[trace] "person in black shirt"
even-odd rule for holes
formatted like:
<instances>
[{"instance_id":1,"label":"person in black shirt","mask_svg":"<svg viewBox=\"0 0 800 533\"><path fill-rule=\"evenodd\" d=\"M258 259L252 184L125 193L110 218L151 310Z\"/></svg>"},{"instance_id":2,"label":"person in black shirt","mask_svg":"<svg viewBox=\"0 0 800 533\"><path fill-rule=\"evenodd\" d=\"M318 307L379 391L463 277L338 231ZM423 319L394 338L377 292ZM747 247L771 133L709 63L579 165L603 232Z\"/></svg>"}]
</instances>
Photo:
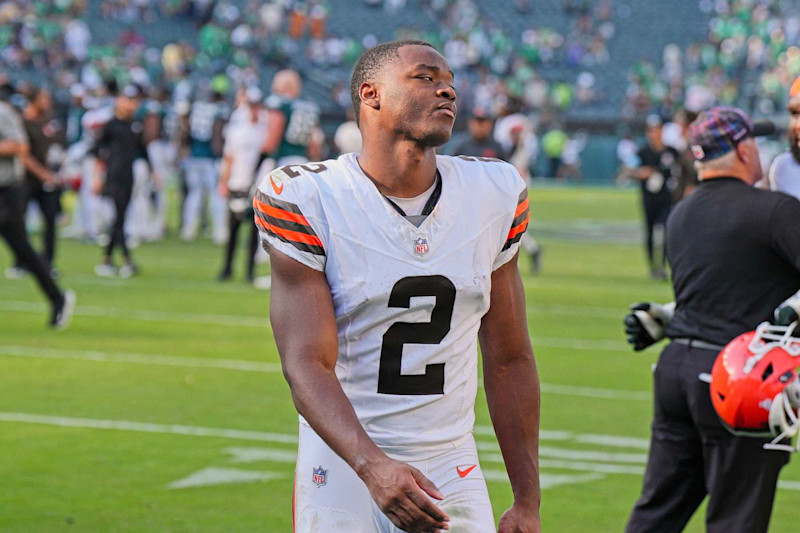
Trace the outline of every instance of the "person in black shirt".
<instances>
[{"instance_id":1,"label":"person in black shirt","mask_svg":"<svg viewBox=\"0 0 800 533\"><path fill-rule=\"evenodd\" d=\"M626 532L680 531L708 494L706 525L708 532L746 531L750 533L767 532L779 472L788 460L788 453L762 449L770 439L736 436L723 427L712 405L709 392L710 371L725 343L775 317L777 308L800 287L800 202L790 196L752 188L762 175L754 127L743 111L721 106L702 113L690 126L690 146L699 166L700 182L694 193L678 203L667 223L667 250L676 302L663 306L650 303L635 304L625 320L628 341L639 351L665 336L672 340L661 354L654 375L654 415L650 450L642 493L631 514Z\"/></svg>"},{"instance_id":2,"label":"person in black shirt","mask_svg":"<svg viewBox=\"0 0 800 533\"><path fill-rule=\"evenodd\" d=\"M22 161L29 155L29 147L22 121L11 105L3 101L11 91L9 87L0 85L0 236L6 241L14 255L17 263L33 274L51 304L50 326L61 330L68 325L74 309L76 297L73 291L62 291L56 284L43 260L32 248L27 237L23 215L20 203L22 183L24 179L23 165Z\"/></svg>"},{"instance_id":3,"label":"person in black shirt","mask_svg":"<svg viewBox=\"0 0 800 533\"><path fill-rule=\"evenodd\" d=\"M507 160L508 155L499 143L495 141L492 135L494 127L494 118L488 110L479 106L473 109L467 123L467 134L455 142L449 153L453 155L460 155L493 158Z\"/></svg>"},{"instance_id":4,"label":"person in black shirt","mask_svg":"<svg viewBox=\"0 0 800 533\"><path fill-rule=\"evenodd\" d=\"M112 255L115 248L119 246L125 263L119 270L119 276L127 278L139 272L131 257L124 231L125 219L133 188L133 164L136 159L145 159L149 161L143 134L143 126L141 122L133 120L140 102L140 92L136 86L126 86L118 96L115 103L115 116L105 126L93 150L98 159L94 187L95 193L103 195L111 199L115 208L115 219L113 223L110 241L107 247L101 264L95 268L95 273L100 276L112 276L118 273L112 261ZM101 176L105 166L105 181Z\"/></svg>"},{"instance_id":5,"label":"person in black shirt","mask_svg":"<svg viewBox=\"0 0 800 533\"><path fill-rule=\"evenodd\" d=\"M23 209L25 210L29 201L33 200L38 204L44 220L44 251L42 256L47 266L52 270L55 252L57 217L61 210L59 185L54 172L48 162L50 149L57 144L62 144L61 139L62 132L51 116L52 110L52 97L47 89L36 89L30 96L29 104L24 108L23 123L29 140L30 152L23 160L26 171L25 194L23 201Z\"/></svg>"},{"instance_id":6,"label":"person in black shirt","mask_svg":"<svg viewBox=\"0 0 800 533\"><path fill-rule=\"evenodd\" d=\"M645 135L647 144L637 153L641 164L636 176L641 182L642 200L646 233L646 249L652 278L666 280L666 258L664 252L665 240L660 247L661 249L657 255L655 248L656 232L663 233L672 203L671 192L675 187L679 166L679 155L675 149L665 145L662 140L662 122L660 116L652 115L647 120Z\"/></svg>"},{"instance_id":7,"label":"person in black shirt","mask_svg":"<svg viewBox=\"0 0 800 533\"><path fill-rule=\"evenodd\" d=\"M672 192L672 202L673 206L693 192L698 184L698 175L695 166L695 159L688 144L689 126L697 117L698 113L688 110L683 109L676 116L675 121L680 125L682 137L687 143L686 147L679 152L680 158L680 169L676 180L676 184L675 188Z\"/></svg>"}]
</instances>

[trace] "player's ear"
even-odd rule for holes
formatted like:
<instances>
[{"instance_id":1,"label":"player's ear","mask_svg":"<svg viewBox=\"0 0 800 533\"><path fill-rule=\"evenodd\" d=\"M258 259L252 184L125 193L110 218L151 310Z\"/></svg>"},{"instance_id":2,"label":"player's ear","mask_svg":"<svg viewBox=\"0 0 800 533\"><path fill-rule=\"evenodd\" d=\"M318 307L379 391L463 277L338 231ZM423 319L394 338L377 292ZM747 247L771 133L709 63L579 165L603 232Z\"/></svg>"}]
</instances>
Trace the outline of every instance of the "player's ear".
<instances>
[{"instance_id":1,"label":"player's ear","mask_svg":"<svg viewBox=\"0 0 800 533\"><path fill-rule=\"evenodd\" d=\"M735 150L737 157L742 163L746 164L751 156L748 150L747 144L749 140L748 138L747 140L740 142L735 146Z\"/></svg>"},{"instance_id":2,"label":"player's ear","mask_svg":"<svg viewBox=\"0 0 800 533\"><path fill-rule=\"evenodd\" d=\"M364 82L359 89L359 94L362 104L370 107L376 110L380 108L380 96L377 87L373 84L368 82Z\"/></svg>"}]
</instances>

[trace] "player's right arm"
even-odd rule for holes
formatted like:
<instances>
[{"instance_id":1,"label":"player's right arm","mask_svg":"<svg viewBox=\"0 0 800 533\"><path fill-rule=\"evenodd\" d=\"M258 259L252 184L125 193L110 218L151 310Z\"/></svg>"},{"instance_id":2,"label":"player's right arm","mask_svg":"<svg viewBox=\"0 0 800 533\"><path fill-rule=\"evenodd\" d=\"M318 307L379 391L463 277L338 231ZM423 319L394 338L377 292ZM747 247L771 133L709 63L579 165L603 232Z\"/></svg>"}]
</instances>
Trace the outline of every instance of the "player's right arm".
<instances>
[{"instance_id":1,"label":"player's right arm","mask_svg":"<svg viewBox=\"0 0 800 533\"><path fill-rule=\"evenodd\" d=\"M297 254L291 240L293 234L283 233L289 243L272 237L268 229L262 233L270 244L271 276L270 318L283 369L297 410L330 448L347 462L364 482L378 506L396 526L411 533L447 530L449 517L427 497L442 499L443 495L420 471L405 463L391 459L382 452L369 437L361 425L353 407L343 390L334 371L338 355L338 337L331 290L324 272L303 264L287 254ZM267 203L271 200L261 190L254 204L263 224L270 224L269 212L276 214ZM297 184L286 184L284 195L290 194L289 188Z\"/></svg>"}]
</instances>

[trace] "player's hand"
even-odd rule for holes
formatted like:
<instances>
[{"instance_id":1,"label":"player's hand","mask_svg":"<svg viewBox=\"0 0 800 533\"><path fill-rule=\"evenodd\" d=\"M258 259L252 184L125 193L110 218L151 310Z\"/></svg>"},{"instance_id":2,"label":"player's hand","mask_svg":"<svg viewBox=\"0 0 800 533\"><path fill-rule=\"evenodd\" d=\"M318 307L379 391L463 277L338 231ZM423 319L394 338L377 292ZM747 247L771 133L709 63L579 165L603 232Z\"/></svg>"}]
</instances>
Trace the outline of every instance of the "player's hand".
<instances>
[{"instance_id":1,"label":"player's hand","mask_svg":"<svg viewBox=\"0 0 800 533\"><path fill-rule=\"evenodd\" d=\"M773 324L780 326L787 326L796 321L800 320L800 290L798 292L780 304L774 311Z\"/></svg>"},{"instance_id":2,"label":"player's hand","mask_svg":"<svg viewBox=\"0 0 800 533\"><path fill-rule=\"evenodd\" d=\"M541 533L541 528L540 518L538 510L529 510L515 506L511 506L502 516L498 525L498 533Z\"/></svg>"},{"instance_id":3,"label":"player's hand","mask_svg":"<svg viewBox=\"0 0 800 533\"><path fill-rule=\"evenodd\" d=\"M229 189L226 183L220 181L218 184L217 190L217 194L222 198L227 198L229 194Z\"/></svg>"},{"instance_id":4,"label":"player's hand","mask_svg":"<svg viewBox=\"0 0 800 533\"><path fill-rule=\"evenodd\" d=\"M650 302L641 302L630 306L631 311L624 319L625 332L627 337L627 342L632 345L635 351L640 351L650 346L665 337L664 329L672 316L665 310L663 306Z\"/></svg>"},{"instance_id":5,"label":"player's hand","mask_svg":"<svg viewBox=\"0 0 800 533\"><path fill-rule=\"evenodd\" d=\"M417 469L408 464L388 458L361 476L367 486L373 499L385 515L399 528L409 533L427 533L449 530L449 516L433 503L428 496L441 501L444 497L434 484Z\"/></svg>"}]
</instances>

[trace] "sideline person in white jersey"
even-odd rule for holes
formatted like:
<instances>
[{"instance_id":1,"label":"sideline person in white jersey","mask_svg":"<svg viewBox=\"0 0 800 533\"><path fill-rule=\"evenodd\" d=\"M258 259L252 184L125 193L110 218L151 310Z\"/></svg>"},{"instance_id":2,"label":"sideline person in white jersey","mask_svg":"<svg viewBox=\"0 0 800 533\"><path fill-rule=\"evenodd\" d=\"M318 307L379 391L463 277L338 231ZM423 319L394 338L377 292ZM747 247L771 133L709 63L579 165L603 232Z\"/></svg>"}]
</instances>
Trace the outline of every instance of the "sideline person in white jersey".
<instances>
[{"instance_id":1,"label":"sideline person in white jersey","mask_svg":"<svg viewBox=\"0 0 800 533\"><path fill-rule=\"evenodd\" d=\"M254 200L257 224L270 251L272 280L270 317L285 376L301 417L293 519L296 533L379 533L444 531L490 533L540 532L538 452L540 392L536 365L528 334L524 290L517 264L519 241L529 221L527 187L513 167L499 160L436 155L435 149L450 140L456 109L453 75L445 59L430 44L419 41L394 41L366 50L355 66L351 82L352 99L363 138L363 151L323 162L281 167L262 180ZM514 505L503 514L497 529L473 438L475 396L478 386L478 341L482 350L483 378L490 413L514 493Z\"/></svg>"},{"instance_id":2,"label":"sideline person in white jersey","mask_svg":"<svg viewBox=\"0 0 800 533\"><path fill-rule=\"evenodd\" d=\"M800 76L791 85L789 100L787 107L790 117L788 130L789 136L789 149L776 156L771 165L768 174L769 186L771 190L785 193L800 199Z\"/></svg>"},{"instance_id":3,"label":"sideline person in white jersey","mask_svg":"<svg viewBox=\"0 0 800 533\"><path fill-rule=\"evenodd\" d=\"M239 230L243 222L249 231L246 278L251 284L255 278L255 257L258 246L258 231L253 220L252 201L254 193L256 173L267 128L267 115L262 106L263 94L257 87L248 87L244 93L245 100L240 104L226 128L225 138L218 190L218 194L228 202L229 238L224 254L223 267L217 278L220 282L228 280L232 277L232 264L238 241Z\"/></svg>"}]
</instances>

